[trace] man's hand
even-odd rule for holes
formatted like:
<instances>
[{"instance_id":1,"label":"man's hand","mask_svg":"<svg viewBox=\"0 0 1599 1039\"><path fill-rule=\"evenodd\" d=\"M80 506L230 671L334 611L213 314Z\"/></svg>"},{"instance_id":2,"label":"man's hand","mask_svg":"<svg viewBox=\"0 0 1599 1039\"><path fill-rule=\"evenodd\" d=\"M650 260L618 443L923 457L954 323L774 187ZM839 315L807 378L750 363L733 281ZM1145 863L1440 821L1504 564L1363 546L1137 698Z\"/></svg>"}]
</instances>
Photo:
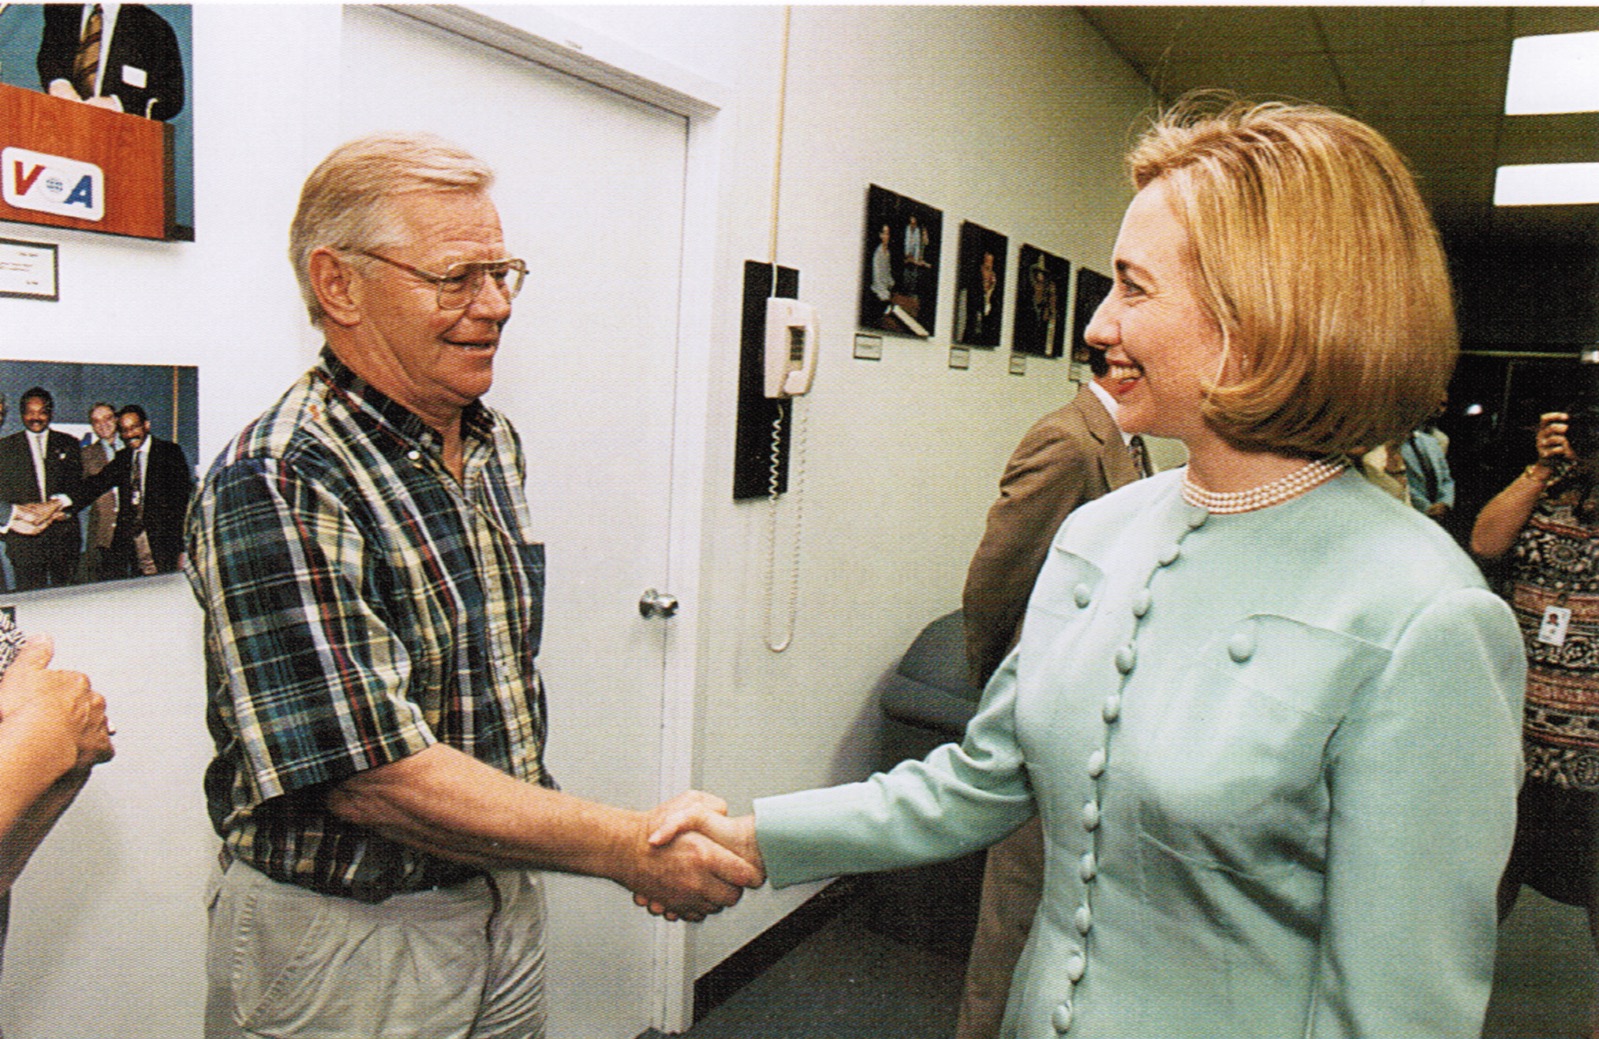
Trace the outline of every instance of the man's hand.
<instances>
[{"instance_id":1,"label":"man's hand","mask_svg":"<svg viewBox=\"0 0 1599 1039\"><path fill-rule=\"evenodd\" d=\"M16 725L35 749L59 759L59 774L85 771L114 757L104 698L91 689L88 678L82 673L47 669L53 654L53 642L47 637L34 637L22 648L0 681L0 721L8 727Z\"/></svg>"},{"instance_id":2,"label":"man's hand","mask_svg":"<svg viewBox=\"0 0 1599 1039\"><path fill-rule=\"evenodd\" d=\"M26 535L37 535L49 526L58 516L63 505L58 499L42 502L23 504L14 506L9 531Z\"/></svg>"},{"instance_id":3,"label":"man's hand","mask_svg":"<svg viewBox=\"0 0 1599 1039\"><path fill-rule=\"evenodd\" d=\"M657 834L678 829L678 820L698 819L702 816L726 821L726 803L719 798L697 791L690 791L659 806L643 817L639 870L627 885L634 893L635 902L668 919L697 921L739 901L744 887L756 887L765 882L763 869L699 832L684 832L656 841Z\"/></svg>"},{"instance_id":4,"label":"man's hand","mask_svg":"<svg viewBox=\"0 0 1599 1039\"><path fill-rule=\"evenodd\" d=\"M755 837L753 815L730 820L726 814L727 804L719 798L696 791L690 791L659 806L649 814L649 845L666 853L683 846L701 849L708 845L738 861L745 869L741 879L723 875L724 879L752 888L765 882L764 866ZM646 892L635 888L635 903L671 920L681 917L692 920L703 918L685 912L667 900L652 897Z\"/></svg>"}]
</instances>

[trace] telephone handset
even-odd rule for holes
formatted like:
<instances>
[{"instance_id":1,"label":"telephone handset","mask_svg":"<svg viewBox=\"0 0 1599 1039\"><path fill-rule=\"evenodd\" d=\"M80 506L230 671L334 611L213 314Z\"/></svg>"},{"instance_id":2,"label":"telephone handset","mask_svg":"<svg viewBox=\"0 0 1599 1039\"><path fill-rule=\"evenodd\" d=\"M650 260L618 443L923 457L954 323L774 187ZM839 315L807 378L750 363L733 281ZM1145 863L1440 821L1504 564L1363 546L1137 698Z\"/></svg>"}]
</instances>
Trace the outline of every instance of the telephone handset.
<instances>
[{"instance_id":1,"label":"telephone handset","mask_svg":"<svg viewBox=\"0 0 1599 1039\"><path fill-rule=\"evenodd\" d=\"M814 307L793 299L772 297L767 299L765 343L765 396L769 398L783 398L801 395L809 391L815 370L818 345L816 311Z\"/></svg>"}]
</instances>

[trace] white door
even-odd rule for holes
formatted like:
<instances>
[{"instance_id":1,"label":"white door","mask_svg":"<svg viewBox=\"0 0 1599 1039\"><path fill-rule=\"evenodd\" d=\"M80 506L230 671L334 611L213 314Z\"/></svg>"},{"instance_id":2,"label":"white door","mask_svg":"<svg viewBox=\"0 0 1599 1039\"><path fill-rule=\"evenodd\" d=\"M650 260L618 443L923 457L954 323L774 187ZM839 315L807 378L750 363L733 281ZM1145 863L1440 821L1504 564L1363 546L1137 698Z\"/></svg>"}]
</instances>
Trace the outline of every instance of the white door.
<instances>
[{"instance_id":1,"label":"white door","mask_svg":"<svg viewBox=\"0 0 1599 1039\"><path fill-rule=\"evenodd\" d=\"M574 794L640 809L654 804L659 780L666 621L639 616L640 592L665 583L687 132L685 119L384 11L352 6L345 13L340 98L346 137L381 129L432 131L460 144L496 169L495 197L510 250L528 261L531 273L506 329L488 402L508 414L522 435L529 463L527 494L549 561L542 658L552 725L548 761L557 779ZM551 875L549 941L550 1036L633 1037L649 1026L658 998L653 923L623 889L606 881Z\"/></svg>"}]
</instances>

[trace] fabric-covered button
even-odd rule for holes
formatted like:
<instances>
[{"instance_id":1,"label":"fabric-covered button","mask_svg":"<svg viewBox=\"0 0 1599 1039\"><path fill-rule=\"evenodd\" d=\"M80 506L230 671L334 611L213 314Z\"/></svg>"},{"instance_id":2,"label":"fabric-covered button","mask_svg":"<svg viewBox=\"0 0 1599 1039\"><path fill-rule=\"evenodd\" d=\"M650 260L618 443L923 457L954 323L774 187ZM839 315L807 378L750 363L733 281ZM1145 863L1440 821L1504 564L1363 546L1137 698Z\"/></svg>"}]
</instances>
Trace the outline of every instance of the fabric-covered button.
<instances>
[{"instance_id":1,"label":"fabric-covered button","mask_svg":"<svg viewBox=\"0 0 1599 1039\"><path fill-rule=\"evenodd\" d=\"M1158 561L1161 566L1169 566L1175 562L1181 555L1181 548L1179 544L1174 543L1164 548L1158 557Z\"/></svg>"},{"instance_id":2,"label":"fabric-covered button","mask_svg":"<svg viewBox=\"0 0 1599 1039\"><path fill-rule=\"evenodd\" d=\"M1079 608L1084 608L1088 606L1092 599L1092 590L1087 584L1080 583L1075 586L1073 592L1073 597L1076 604Z\"/></svg>"},{"instance_id":3,"label":"fabric-covered button","mask_svg":"<svg viewBox=\"0 0 1599 1039\"><path fill-rule=\"evenodd\" d=\"M1071 1026L1073 1018L1072 1004L1068 1001L1058 1005L1052 1013L1051 1022L1053 1027L1057 1033L1064 1034L1068 1032Z\"/></svg>"},{"instance_id":4,"label":"fabric-covered button","mask_svg":"<svg viewBox=\"0 0 1599 1039\"><path fill-rule=\"evenodd\" d=\"M1096 748L1089 756L1087 766L1089 777L1097 779L1103 774L1106 763L1106 751L1102 748Z\"/></svg>"},{"instance_id":5,"label":"fabric-covered button","mask_svg":"<svg viewBox=\"0 0 1599 1039\"><path fill-rule=\"evenodd\" d=\"M1191 529L1196 529L1204 525L1210 515L1208 510L1200 506L1189 506L1185 519L1187 526Z\"/></svg>"},{"instance_id":6,"label":"fabric-covered button","mask_svg":"<svg viewBox=\"0 0 1599 1039\"><path fill-rule=\"evenodd\" d=\"M1074 924L1079 934L1084 936L1088 935L1092 928L1092 913L1090 907L1084 904L1077 909L1074 915Z\"/></svg>"},{"instance_id":7,"label":"fabric-covered button","mask_svg":"<svg viewBox=\"0 0 1599 1039\"><path fill-rule=\"evenodd\" d=\"M1249 660L1254 654L1256 646L1253 634L1248 632L1238 632L1229 639L1227 646L1230 658L1236 663L1243 663Z\"/></svg>"},{"instance_id":8,"label":"fabric-covered button","mask_svg":"<svg viewBox=\"0 0 1599 1039\"><path fill-rule=\"evenodd\" d=\"M1135 618L1142 619L1149 611L1151 604L1151 594L1148 588L1141 588L1135 593L1132 604L1132 611Z\"/></svg>"},{"instance_id":9,"label":"fabric-covered button","mask_svg":"<svg viewBox=\"0 0 1599 1039\"><path fill-rule=\"evenodd\" d=\"M1094 800L1089 800L1082 807L1082 824L1085 830L1092 831L1098 827L1101 816L1100 808L1098 802Z\"/></svg>"},{"instance_id":10,"label":"fabric-covered button","mask_svg":"<svg viewBox=\"0 0 1599 1039\"><path fill-rule=\"evenodd\" d=\"M1073 951L1068 957L1065 967L1068 978L1075 983L1081 980L1086 971L1086 960L1080 952Z\"/></svg>"},{"instance_id":11,"label":"fabric-covered button","mask_svg":"<svg viewBox=\"0 0 1599 1039\"><path fill-rule=\"evenodd\" d=\"M1097 874L1097 860L1093 851L1083 853L1079 863L1079 872L1080 878L1084 883L1093 881Z\"/></svg>"},{"instance_id":12,"label":"fabric-covered button","mask_svg":"<svg viewBox=\"0 0 1599 1039\"><path fill-rule=\"evenodd\" d=\"M1102 708L1102 718L1107 723L1114 723L1119 717L1121 705L1121 696L1113 694L1107 697Z\"/></svg>"},{"instance_id":13,"label":"fabric-covered button","mask_svg":"<svg viewBox=\"0 0 1599 1039\"><path fill-rule=\"evenodd\" d=\"M1136 665L1137 656L1135 643L1129 643L1117 649L1114 659L1115 666L1118 672L1124 675L1131 673Z\"/></svg>"}]
</instances>

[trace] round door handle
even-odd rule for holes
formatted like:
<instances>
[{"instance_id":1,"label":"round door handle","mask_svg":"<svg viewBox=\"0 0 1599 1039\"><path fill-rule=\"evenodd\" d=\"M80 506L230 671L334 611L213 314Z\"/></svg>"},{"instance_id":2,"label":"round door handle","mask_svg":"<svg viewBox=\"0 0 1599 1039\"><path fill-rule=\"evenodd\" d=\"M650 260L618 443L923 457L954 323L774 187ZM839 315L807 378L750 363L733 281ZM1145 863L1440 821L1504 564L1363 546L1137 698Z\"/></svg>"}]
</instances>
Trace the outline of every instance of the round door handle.
<instances>
[{"instance_id":1,"label":"round door handle","mask_svg":"<svg viewBox=\"0 0 1599 1039\"><path fill-rule=\"evenodd\" d=\"M640 615L646 618L658 617L669 618L675 615L679 608L680 604L676 596L650 588L644 592L638 604Z\"/></svg>"}]
</instances>

